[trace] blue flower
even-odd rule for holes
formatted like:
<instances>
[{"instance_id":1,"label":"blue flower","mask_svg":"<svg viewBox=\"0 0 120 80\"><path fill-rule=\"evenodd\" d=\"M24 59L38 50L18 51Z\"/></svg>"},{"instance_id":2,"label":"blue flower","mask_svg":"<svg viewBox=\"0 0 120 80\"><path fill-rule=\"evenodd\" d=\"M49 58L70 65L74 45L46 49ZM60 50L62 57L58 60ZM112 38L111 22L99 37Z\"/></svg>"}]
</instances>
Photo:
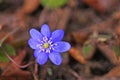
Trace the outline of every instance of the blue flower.
<instances>
[{"instance_id":1,"label":"blue flower","mask_svg":"<svg viewBox=\"0 0 120 80\"><path fill-rule=\"evenodd\" d=\"M54 64L59 65L62 63L62 58L60 53L63 52L64 52L68 51L71 47L71 46L68 42L62 41L61 41L64 36L64 31L62 30L55 30L55 31L51 33L50 30L49 26L47 24L43 24L41 27L41 31L39 33L39 31L35 29L31 29L30 31L30 35L31 37L28 41L29 46L36 51L34 51L34 55L35 57L37 62L41 65L45 64L47 62L48 58L54 63Z\"/></svg>"}]
</instances>

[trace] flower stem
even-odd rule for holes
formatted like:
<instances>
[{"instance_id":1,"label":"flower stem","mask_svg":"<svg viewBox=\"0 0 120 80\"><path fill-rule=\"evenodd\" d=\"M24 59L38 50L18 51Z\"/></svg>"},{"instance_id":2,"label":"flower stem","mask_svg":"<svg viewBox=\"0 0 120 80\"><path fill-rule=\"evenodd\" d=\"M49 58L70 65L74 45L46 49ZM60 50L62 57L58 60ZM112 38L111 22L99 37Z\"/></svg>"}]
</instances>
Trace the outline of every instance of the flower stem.
<instances>
[{"instance_id":1,"label":"flower stem","mask_svg":"<svg viewBox=\"0 0 120 80\"><path fill-rule=\"evenodd\" d=\"M34 68L34 73L33 74L34 80L39 80L38 77L38 65L39 64L35 63Z\"/></svg>"}]
</instances>

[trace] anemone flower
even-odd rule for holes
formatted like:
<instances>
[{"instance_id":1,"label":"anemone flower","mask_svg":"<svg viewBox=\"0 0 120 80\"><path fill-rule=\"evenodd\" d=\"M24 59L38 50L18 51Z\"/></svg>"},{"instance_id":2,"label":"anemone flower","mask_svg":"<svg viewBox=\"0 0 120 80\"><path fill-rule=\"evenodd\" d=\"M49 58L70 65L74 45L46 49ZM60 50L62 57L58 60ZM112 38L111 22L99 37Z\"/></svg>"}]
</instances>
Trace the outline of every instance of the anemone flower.
<instances>
[{"instance_id":1,"label":"anemone flower","mask_svg":"<svg viewBox=\"0 0 120 80\"><path fill-rule=\"evenodd\" d=\"M61 53L64 52L68 51L71 47L71 46L68 42L62 41L61 41L64 36L64 31L62 30L56 30L52 32L50 30L49 26L47 24L43 24L41 27L41 30L39 31L35 29L34 28L30 29L30 35L31 37L28 41L29 46L33 49L34 49L34 58L35 56L37 63L38 61L38 64L42 65L46 63L48 59L49 58L55 65L59 65L63 62L62 61Z\"/></svg>"}]
</instances>

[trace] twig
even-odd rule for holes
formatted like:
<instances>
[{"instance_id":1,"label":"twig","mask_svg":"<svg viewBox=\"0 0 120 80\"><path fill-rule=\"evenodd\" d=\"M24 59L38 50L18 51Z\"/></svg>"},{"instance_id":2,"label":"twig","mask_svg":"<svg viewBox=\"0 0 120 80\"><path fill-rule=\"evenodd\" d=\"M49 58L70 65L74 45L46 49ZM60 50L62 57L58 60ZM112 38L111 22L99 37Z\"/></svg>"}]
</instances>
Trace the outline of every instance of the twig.
<instances>
[{"instance_id":1,"label":"twig","mask_svg":"<svg viewBox=\"0 0 120 80\"><path fill-rule=\"evenodd\" d=\"M21 65L17 64L7 53L3 48L1 48L6 56L8 57L10 61L14 63L14 64L20 68L25 68L33 64L34 63L36 62L32 62L34 61L27 63L29 64Z\"/></svg>"},{"instance_id":2,"label":"twig","mask_svg":"<svg viewBox=\"0 0 120 80\"><path fill-rule=\"evenodd\" d=\"M81 75L79 75L74 71L68 67L66 68L69 69L68 71L79 80L84 80L79 76Z\"/></svg>"}]
</instances>

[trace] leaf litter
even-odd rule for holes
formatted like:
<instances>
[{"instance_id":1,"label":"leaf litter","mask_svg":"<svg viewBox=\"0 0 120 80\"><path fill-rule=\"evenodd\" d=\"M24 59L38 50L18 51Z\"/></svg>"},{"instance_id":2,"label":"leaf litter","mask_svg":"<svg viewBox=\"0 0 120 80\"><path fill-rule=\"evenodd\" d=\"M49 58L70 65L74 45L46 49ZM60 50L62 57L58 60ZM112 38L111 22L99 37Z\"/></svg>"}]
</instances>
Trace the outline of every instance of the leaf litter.
<instances>
[{"instance_id":1,"label":"leaf litter","mask_svg":"<svg viewBox=\"0 0 120 80\"><path fill-rule=\"evenodd\" d=\"M60 66L55 66L50 62L43 66L39 66L35 68L35 70L38 70L38 75L35 76L33 73L34 72L34 65L28 66L29 67L23 69L19 67L12 62L7 58L1 57L8 60L7 62L0 62L0 79L3 80L9 80L7 79L14 80L16 79L21 80L32 80L37 78L40 80L54 80L58 79L65 80L106 80L110 79L111 80L119 80L120 74L119 76L120 59L119 55L120 35L120 27L119 29L120 23L120 14L119 7L120 1L118 0L105 0L107 1L101 0L102 1L96 0L68 0L67 4L59 8L53 9L52 10L46 7L44 7L40 4L40 0L34 0L30 1L26 0L22 0L17 2L14 1L16 0L2 0L4 1L0 3L1 8L0 9L0 41L12 31L15 29L19 28L15 33L10 35L2 41L3 45L7 43L7 44L13 46L13 48L12 49L9 45L8 47L4 48L9 55L18 65L23 65L29 63L31 60L34 61L33 52L28 46L27 41L29 37L28 31L32 28L34 27L38 29L39 29L42 24L46 23L50 26L52 30L57 29L61 29L65 30L66 34L64 39L70 42L72 46L72 48L67 53L69 54L65 55L63 53L63 64ZM10 55L13 54L16 53L16 55ZM17 5L12 5L15 4Z\"/></svg>"}]
</instances>

